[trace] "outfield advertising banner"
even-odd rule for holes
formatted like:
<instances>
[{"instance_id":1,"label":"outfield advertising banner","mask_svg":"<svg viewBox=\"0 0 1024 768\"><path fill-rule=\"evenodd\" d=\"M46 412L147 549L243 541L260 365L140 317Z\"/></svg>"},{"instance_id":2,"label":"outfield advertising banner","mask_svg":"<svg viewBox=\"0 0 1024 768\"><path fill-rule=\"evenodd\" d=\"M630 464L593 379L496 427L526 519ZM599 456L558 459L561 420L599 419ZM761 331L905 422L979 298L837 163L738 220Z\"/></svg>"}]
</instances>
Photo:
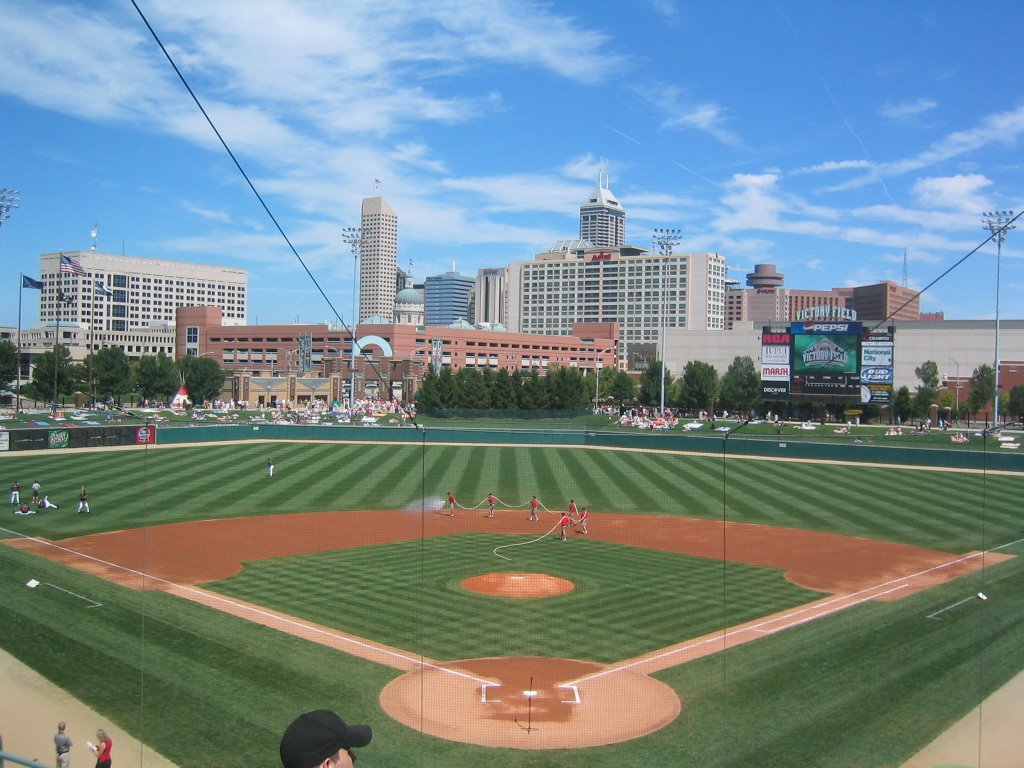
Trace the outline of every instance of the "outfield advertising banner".
<instances>
[{"instance_id":1,"label":"outfield advertising banner","mask_svg":"<svg viewBox=\"0 0 1024 768\"><path fill-rule=\"evenodd\" d=\"M47 448L68 448L70 445L70 435L68 430L53 430L48 433L47 442Z\"/></svg>"},{"instance_id":2,"label":"outfield advertising banner","mask_svg":"<svg viewBox=\"0 0 1024 768\"><path fill-rule=\"evenodd\" d=\"M894 383L894 341L892 330L884 332L871 332L864 335L861 346L861 402L886 405L891 403Z\"/></svg>"},{"instance_id":3,"label":"outfield advertising banner","mask_svg":"<svg viewBox=\"0 0 1024 768\"><path fill-rule=\"evenodd\" d=\"M137 427L135 434L135 442L137 445L148 444L156 444L156 426L150 425Z\"/></svg>"},{"instance_id":4,"label":"outfield advertising banner","mask_svg":"<svg viewBox=\"0 0 1024 768\"><path fill-rule=\"evenodd\" d=\"M762 332L761 365L762 398L767 401L784 401L789 399L791 371L791 359L792 335L787 327L764 327Z\"/></svg>"}]
</instances>

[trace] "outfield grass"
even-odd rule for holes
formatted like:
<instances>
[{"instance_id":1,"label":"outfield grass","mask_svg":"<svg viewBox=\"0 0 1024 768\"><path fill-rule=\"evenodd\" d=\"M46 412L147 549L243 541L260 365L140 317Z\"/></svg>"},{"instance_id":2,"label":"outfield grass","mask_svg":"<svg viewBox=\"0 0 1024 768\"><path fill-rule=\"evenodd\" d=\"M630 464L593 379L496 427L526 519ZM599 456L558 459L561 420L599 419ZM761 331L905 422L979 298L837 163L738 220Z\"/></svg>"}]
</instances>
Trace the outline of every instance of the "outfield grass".
<instances>
[{"instance_id":1,"label":"outfield grass","mask_svg":"<svg viewBox=\"0 0 1024 768\"><path fill-rule=\"evenodd\" d=\"M0 459L0 474L8 483L19 479L25 491L35 478L65 512L73 510L81 484L87 484L94 515L46 514L12 520L10 528L29 534L60 538L94 532L186 520L344 509L431 509L451 489L466 507L477 505L491 492L510 505L524 505L534 492L548 509L563 510L571 497L594 511L678 515L819 530L893 541L954 552L977 550L1015 540L1023 530L1018 504L1024 490L1024 475L933 472L909 468L732 460L662 453L528 447L311 444L294 442L52 454L11 454ZM272 482L264 478L266 456L273 455L277 470Z\"/></svg>"},{"instance_id":2,"label":"outfield grass","mask_svg":"<svg viewBox=\"0 0 1024 768\"><path fill-rule=\"evenodd\" d=\"M895 766L1024 666L1024 565L1017 559L894 603L870 603L733 650L658 673L684 700L681 717L665 728L634 742L576 752L516 752L473 747L419 735L382 714L376 695L397 672L155 592L136 591L0 546L0 645L109 717L114 729L130 730L180 765L275 764L280 729L299 711L327 705L375 726L375 741L360 760L369 765L610 766ZM650 453L527 447L402 446L278 443L74 453L11 454L0 457L0 478L28 486L36 477L63 509L30 517L5 516L2 535L68 536L172 521L330 509L430 509L450 488L469 507L491 492L517 505L536 493L548 507L561 509L571 496L596 511L693 516L837 532L959 552L996 547L1021 556L1023 477L700 457ZM442 659L495 653L495 625L506 653L579 656L613 660L813 598L769 571L664 554L580 539L517 555L516 570L540 557L545 571L578 582L576 594L532 602L459 594L456 586L502 538L468 535L256 563L216 588ZM89 486L94 515L74 515L72 503L82 482ZM969 600L936 620L927 617L983 590L989 601ZM272 482L262 476L268 454L278 466ZM104 604L95 611L73 594ZM32 591L23 586L31 577L44 583ZM662 597L662 610L651 610L654 595Z\"/></svg>"}]
</instances>

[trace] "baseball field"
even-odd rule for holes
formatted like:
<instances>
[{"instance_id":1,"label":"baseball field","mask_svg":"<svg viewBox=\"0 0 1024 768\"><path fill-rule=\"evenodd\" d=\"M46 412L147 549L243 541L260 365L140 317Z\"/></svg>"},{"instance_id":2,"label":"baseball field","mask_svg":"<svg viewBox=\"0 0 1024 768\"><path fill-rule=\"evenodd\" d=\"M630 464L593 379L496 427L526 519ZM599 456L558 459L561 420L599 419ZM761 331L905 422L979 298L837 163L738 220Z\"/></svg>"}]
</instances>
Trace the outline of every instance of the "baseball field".
<instances>
[{"instance_id":1,"label":"baseball field","mask_svg":"<svg viewBox=\"0 0 1024 768\"><path fill-rule=\"evenodd\" d=\"M466 444L455 431L408 444L372 440L375 430L354 431L360 441L270 440L11 454L0 456L0 475L26 489L37 479L59 509L6 517L0 531L0 646L110 719L108 731L130 733L181 766L274 765L280 732L297 713L325 706L374 727L374 742L359 755L365 765L612 766L899 766L1024 667L1024 517L1021 513L1024 471L948 459L937 449L909 464L886 461L767 457L736 438L702 453L577 445L515 433L502 445ZM572 499L590 512L586 527L570 525L562 542L558 521ZM75 511L84 484L92 512ZM536 494L539 520L531 521L527 503ZM450 490L458 501L451 515L444 500Z\"/></svg>"}]
</instances>

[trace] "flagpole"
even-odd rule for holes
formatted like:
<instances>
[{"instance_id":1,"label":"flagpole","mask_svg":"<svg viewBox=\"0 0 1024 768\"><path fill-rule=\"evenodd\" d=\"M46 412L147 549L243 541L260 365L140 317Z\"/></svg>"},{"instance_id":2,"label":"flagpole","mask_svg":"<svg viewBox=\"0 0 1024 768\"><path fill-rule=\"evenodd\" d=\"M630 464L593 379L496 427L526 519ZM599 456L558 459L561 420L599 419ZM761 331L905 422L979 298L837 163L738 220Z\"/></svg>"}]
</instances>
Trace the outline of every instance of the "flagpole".
<instances>
[{"instance_id":1,"label":"flagpole","mask_svg":"<svg viewBox=\"0 0 1024 768\"><path fill-rule=\"evenodd\" d=\"M57 409L58 385L58 356L57 351L59 340L60 316L60 312L63 301L63 294L62 290L58 285L57 290L56 317L56 325L53 354L54 378L54 392L52 408L52 413L56 415Z\"/></svg>"},{"instance_id":2,"label":"flagpole","mask_svg":"<svg viewBox=\"0 0 1024 768\"><path fill-rule=\"evenodd\" d=\"M15 399L16 407L16 413L20 413L21 387L21 378L20 374L21 368L21 331L22 325L21 321L22 315L22 295L24 284L24 274L19 272L19 291L18 314L17 353L17 383Z\"/></svg>"},{"instance_id":3,"label":"flagpole","mask_svg":"<svg viewBox=\"0 0 1024 768\"><path fill-rule=\"evenodd\" d=\"M95 388L93 374L93 332L95 316L95 310L96 288L94 279L93 284L93 289L91 294L89 307L90 311L89 322L90 327L89 334L89 351L88 349L89 371L90 400L89 407L90 409L95 407Z\"/></svg>"}]
</instances>

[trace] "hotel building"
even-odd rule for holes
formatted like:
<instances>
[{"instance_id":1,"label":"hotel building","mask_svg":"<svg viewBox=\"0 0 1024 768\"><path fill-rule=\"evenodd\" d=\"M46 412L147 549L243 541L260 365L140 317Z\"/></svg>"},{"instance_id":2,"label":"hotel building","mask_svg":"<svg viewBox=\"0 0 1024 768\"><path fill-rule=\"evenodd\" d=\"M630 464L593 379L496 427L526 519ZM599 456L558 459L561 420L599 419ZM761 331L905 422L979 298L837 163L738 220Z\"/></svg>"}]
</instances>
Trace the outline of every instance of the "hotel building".
<instances>
[{"instance_id":1,"label":"hotel building","mask_svg":"<svg viewBox=\"0 0 1024 768\"><path fill-rule=\"evenodd\" d=\"M511 331L530 334L569 334L575 323L617 323L621 330L621 355L631 357L641 348L645 359L657 359L656 348L662 337L662 330L723 330L725 325L724 302L726 271L725 259L717 253L681 253L659 254L635 247L599 248L580 241L559 241L529 262L513 262L508 269L508 326Z\"/></svg>"}]
</instances>

